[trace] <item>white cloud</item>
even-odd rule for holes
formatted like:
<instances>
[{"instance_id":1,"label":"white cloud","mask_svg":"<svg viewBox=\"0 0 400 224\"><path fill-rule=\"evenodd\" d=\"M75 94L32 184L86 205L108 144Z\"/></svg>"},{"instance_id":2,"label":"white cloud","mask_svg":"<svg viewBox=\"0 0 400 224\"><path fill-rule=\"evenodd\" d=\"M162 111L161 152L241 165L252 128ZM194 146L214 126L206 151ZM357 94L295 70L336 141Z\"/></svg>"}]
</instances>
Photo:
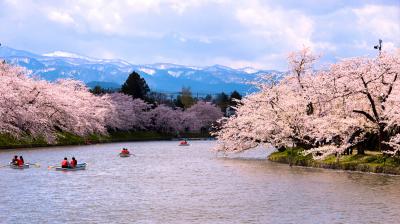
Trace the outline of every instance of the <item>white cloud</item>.
<instances>
[{"instance_id":1,"label":"white cloud","mask_svg":"<svg viewBox=\"0 0 400 224\"><path fill-rule=\"evenodd\" d=\"M210 44L212 43L212 40L210 38L206 37L199 37L199 39L198 39L201 43Z\"/></svg>"},{"instance_id":2,"label":"white cloud","mask_svg":"<svg viewBox=\"0 0 400 224\"><path fill-rule=\"evenodd\" d=\"M64 12L54 11L50 11L48 15L48 18L53 21L65 24L74 24L74 20L68 13Z\"/></svg>"},{"instance_id":3,"label":"white cloud","mask_svg":"<svg viewBox=\"0 0 400 224\"><path fill-rule=\"evenodd\" d=\"M75 27L80 33L83 29L88 32L92 31L108 35L112 34L117 35L127 35L154 34L154 31L146 31L140 30L145 19L149 19L152 21L156 18L162 19L164 17L168 16L173 18L181 15L191 8L195 8L211 2L219 2L222 0L188 0L184 1L178 0L123 0L119 1L99 0L93 0L87 1L83 0L79 0L71 3L67 2L63 6L63 12L58 11L60 4L51 4L44 9L51 20L66 24L74 22L74 19L78 21L80 26Z\"/></svg>"},{"instance_id":4,"label":"white cloud","mask_svg":"<svg viewBox=\"0 0 400 224\"><path fill-rule=\"evenodd\" d=\"M272 7L268 5L262 5L256 1L250 6L243 8L239 8L236 13L237 19L244 25L248 27L250 32L264 38L266 42L278 43L282 43L281 46L287 49L297 49L302 47L303 45L310 46L312 43L311 39L313 31L314 21L309 17L298 11L292 10L286 10Z\"/></svg>"},{"instance_id":5,"label":"white cloud","mask_svg":"<svg viewBox=\"0 0 400 224\"><path fill-rule=\"evenodd\" d=\"M396 44L398 48L400 44L400 8L395 6L368 5L360 8L353 9L354 14L357 16L357 26L359 31L365 34L373 35L376 39L381 38L385 41L384 46L389 50L393 50Z\"/></svg>"},{"instance_id":6,"label":"white cloud","mask_svg":"<svg viewBox=\"0 0 400 224\"><path fill-rule=\"evenodd\" d=\"M382 37L385 50L400 47L400 8L388 2L382 2L375 4L367 4L362 1L330 1L322 6L316 4L314 0L300 2L263 0L91 0L59 1L41 0L0 0L0 15L3 24L0 30L1 41L6 45L39 53L61 50L75 52L97 58L123 58L135 64L142 63L171 62L181 64L201 65L222 64L237 68L251 66L258 68L278 69L283 70L287 68L286 61L287 54L291 51L307 46L333 60L337 57L365 55L373 55L377 52L371 47Z\"/></svg>"},{"instance_id":7,"label":"white cloud","mask_svg":"<svg viewBox=\"0 0 400 224\"><path fill-rule=\"evenodd\" d=\"M286 59L288 55L289 54L283 53L267 53L265 54L260 56L255 60L231 59L233 58L227 57L223 57L209 58L206 62L209 64L219 64L227 66L233 68L238 69L242 68L251 67L257 69L278 69L285 70L287 67Z\"/></svg>"},{"instance_id":8,"label":"white cloud","mask_svg":"<svg viewBox=\"0 0 400 224\"><path fill-rule=\"evenodd\" d=\"M337 50L337 46L333 43L326 41L322 41L324 42L314 42L311 46L312 50L318 52L322 52L329 51L333 52Z\"/></svg>"}]
</instances>

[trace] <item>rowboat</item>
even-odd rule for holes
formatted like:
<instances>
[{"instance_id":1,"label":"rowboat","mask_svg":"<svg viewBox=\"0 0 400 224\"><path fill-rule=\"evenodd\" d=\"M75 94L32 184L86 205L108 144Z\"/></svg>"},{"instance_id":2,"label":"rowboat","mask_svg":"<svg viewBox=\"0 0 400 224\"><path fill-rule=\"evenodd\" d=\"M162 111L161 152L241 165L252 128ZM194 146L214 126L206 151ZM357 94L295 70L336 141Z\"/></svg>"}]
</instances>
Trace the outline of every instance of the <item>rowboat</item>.
<instances>
[{"instance_id":1,"label":"rowboat","mask_svg":"<svg viewBox=\"0 0 400 224\"><path fill-rule=\"evenodd\" d=\"M80 163L82 164L77 164L75 168L63 168L59 166L60 167L55 167L55 170L58 171L71 171L84 170L86 169L86 165L88 164L84 163Z\"/></svg>"},{"instance_id":2,"label":"rowboat","mask_svg":"<svg viewBox=\"0 0 400 224\"><path fill-rule=\"evenodd\" d=\"M188 143L180 143L179 146L190 146L190 144Z\"/></svg>"},{"instance_id":3,"label":"rowboat","mask_svg":"<svg viewBox=\"0 0 400 224\"><path fill-rule=\"evenodd\" d=\"M119 153L119 156L122 157L129 157L132 155L130 153L126 154L128 153Z\"/></svg>"},{"instance_id":4,"label":"rowboat","mask_svg":"<svg viewBox=\"0 0 400 224\"><path fill-rule=\"evenodd\" d=\"M11 167L9 168L16 169L26 169L30 167L30 164L24 164L23 166L19 166L15 165L10 162L9 166Z\"/></svg>"}]
</instances>

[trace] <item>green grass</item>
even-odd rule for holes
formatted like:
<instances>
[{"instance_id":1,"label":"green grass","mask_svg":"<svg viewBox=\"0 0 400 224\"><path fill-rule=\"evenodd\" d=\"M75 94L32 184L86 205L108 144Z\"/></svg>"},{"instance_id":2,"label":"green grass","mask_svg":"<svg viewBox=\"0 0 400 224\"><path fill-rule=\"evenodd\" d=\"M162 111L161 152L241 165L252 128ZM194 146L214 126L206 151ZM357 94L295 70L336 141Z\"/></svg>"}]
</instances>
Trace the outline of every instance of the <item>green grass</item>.
<instances>
[{"instance_id":1,"label":"green grass","mask_svg":"<svg viewBox=\"0 0 400 224\"><path fill-rule=\"evenodd\" d=\"M47 145L47 143L44 138L40 137L38 138L34 138L30 136L22 136L18 138L15 137L8 134L0 134L0 148L8 148L27 147L38 147Z\"/></svg>"},{"instance_id":2,"label":"green grass","mask_svg":"<svg viewBox=\"0 0 400 224\"><path fill-rule=\"evenodd\" d=\"M270 160L276 162L291 164L299 166L303 166L323 168L337 169L359 171L367 172L382 173L395 174L400 175L400 159L398 158L389 157L385 156L378 152L366 151L366 155L341 155L338 159L333 155L329 156L322 160L314 160L311 155L305 156L300 152L304 150L300 148L292 148L294 149L289 149L283 152L275 152L271 154L268 158Z\"/></svg>"},{"instance_id":3,"label":"green grass","mask_svg":"<svg viewBox=\"0 0 400 224\"><path fill-rule=\"evenodd\" d=\"M98 143L116 142L131 141L140 141L163 140L169 140L177 137L173 134L155 132L153 131L115 131L108 134L109 135L92 134L84 137L76 135L71 133L65 132L58 132L56 137L57 137L56 143L52 144L47 143L45 139L41 137L37 138L34 138L30 136L23 136L16 138L10 135L6 134L0 134L0 148L20 148L39 147L59 145L80 145ZM210 137L208 133L181 133L180 136L182 138L205 138Z\"/></svg>"},{"instance_id":4,"label":"green grass","mask_svg":"<svg viewBox=\"0 0 400 224\"><path fill-rule=\"evenodd\" d=\"M61 132L57 133L57 145L78 145L85 144L85 138L84 138L80 136L76 135L66 132Z\"/></svg>"}]
</instances>

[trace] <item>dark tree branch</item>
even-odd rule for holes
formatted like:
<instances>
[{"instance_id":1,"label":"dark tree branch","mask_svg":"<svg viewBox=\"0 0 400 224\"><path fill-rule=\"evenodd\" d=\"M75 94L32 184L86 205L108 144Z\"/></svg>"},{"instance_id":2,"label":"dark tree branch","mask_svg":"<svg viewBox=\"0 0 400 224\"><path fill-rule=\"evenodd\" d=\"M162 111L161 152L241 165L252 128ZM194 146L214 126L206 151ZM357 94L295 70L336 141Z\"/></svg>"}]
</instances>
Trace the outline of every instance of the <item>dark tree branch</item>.
<instances>
[{"instance_id":1,"label":"dark tree branch","mask_svg":"<svg viewBox=\"0 0 400 224\"><path fill-rule=\"evenodd\" d=\"M377 122L371 115L364 111L358 110L353 110L354 113L358 113L363 115L369 120L375 123Z\"/></svg>"},{"instance_id":2,"label":"dark tree branch","mask_svg":"<svg viewBox=\"0 0 400 224\"><path fill-rule=\"evenodd\" d=\"M371 108L375 117L375 122L377 122L381 119L379 119L379 115L376 109L376 105L371 95L368 90L368 86L363 77L362 76L360 77L362 81L366 91L365 94L366 94L371 106Z\"/></svg>"},{"instance_id":3,"label":"dark tree branch","mask_svg":"<svg viewBox=\"0 0 400 224\"><path fill-rule=\"evenodd\" d=\"M382 103L386 102L387 99L390 95L393 89L393 85L396 81L398 76L398 74L395 74L395 75L392 82L390 83L389 88L386 94L382 99ZM383 107L382 109L384 109Z\"/></svg>"}]
</instances>

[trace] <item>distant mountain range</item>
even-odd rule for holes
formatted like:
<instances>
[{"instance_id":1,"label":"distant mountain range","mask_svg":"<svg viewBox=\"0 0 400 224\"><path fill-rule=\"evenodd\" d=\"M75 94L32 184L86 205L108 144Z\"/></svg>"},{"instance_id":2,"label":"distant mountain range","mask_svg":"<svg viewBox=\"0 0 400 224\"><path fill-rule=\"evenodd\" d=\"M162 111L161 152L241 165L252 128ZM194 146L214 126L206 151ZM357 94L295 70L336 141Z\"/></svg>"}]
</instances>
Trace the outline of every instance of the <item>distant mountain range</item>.
<instances>
[{"instance_id":1,"label":"distant mountain range","mask_svg":"<svg viewBox=\"0 0 400 224\"><path fill-rule=\"evenodd\" d=\"M27 68L32 71L32 75L38 76L49 81L53 81L62 78L71 78L81 80L91 87L99 85L105 88L119 88L133 70L137 72L146 80L152 91L171 92L179 92L183 86L187 87L191 87L193 93L218 93L223 91L228 93L236 90L242 93L254 92L255 88L247 83L258 78L261 74L272 73L282 74L281 72L270 70L257 70L249 67L241 69L234 69L220 65L216 65L205 67L186 66L166 63L162 63L139 65L132 64L123 60L118 60L96 59L72 53L59 51L41 55L36 54L3 46L0 46L0 58L4 58L9 63L16 64Z\"/></svg>"}]
</instances>

